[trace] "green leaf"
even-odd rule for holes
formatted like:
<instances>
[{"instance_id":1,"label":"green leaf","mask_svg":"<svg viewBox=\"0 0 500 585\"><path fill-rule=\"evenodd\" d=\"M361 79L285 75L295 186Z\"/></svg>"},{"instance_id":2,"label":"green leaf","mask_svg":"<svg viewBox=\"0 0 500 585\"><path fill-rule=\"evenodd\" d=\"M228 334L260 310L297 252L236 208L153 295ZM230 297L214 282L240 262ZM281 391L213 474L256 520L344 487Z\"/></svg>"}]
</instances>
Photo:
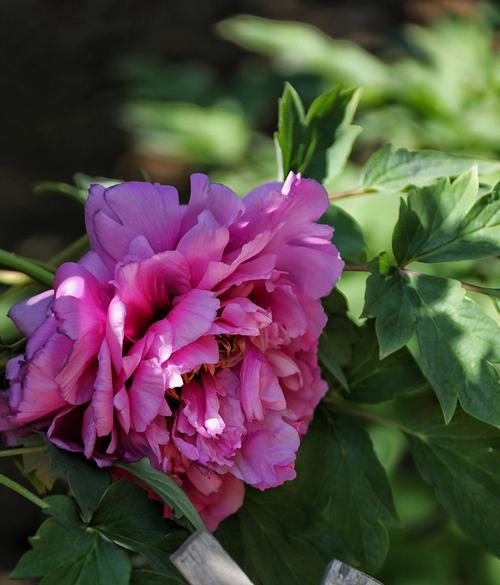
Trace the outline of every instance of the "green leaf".
<instances>
[{"instance_id":1,"label":"green leaf","mask_svg":"<svg viewBox=\"0 0 500 585\"><path fill-rule=\"evenodd\" d=\"M344 261L349 264L361 264L366 262L366 245L363 233L357 221L347 212L335 205L331 204L328 209L322 217L320 221L335 228L334 237L334 242L340 253Z\"/></svg>"},{"instance_id":2,"label":"green leaf","mask_svg":"<svg viewBox=\"0 0 500 585\"><path fill-rule=\"evenodd\" d=\"M500 364L500 328L496 323L484 314L478 305L465 296L465 291L458 282L427 276L413 276L410 281L420 300L419 316L416 329L417 348L414 354L417 362L436 392L443 408L445 419L449 421L455 409L457 397L465 411L484 422L500 426L500 389L498 372L494 364Z\"/></svg>"},{"instance_id":3,"label":"green leaf","mask_svg":"<svg viewBox=\"0 0 500 585\"><path fill-rule=\"evenodd\" d=\"M174 569L169 560L169 555L179 547L188 535L186 531L178 529L176 525L163 519L163 507L159 502L155 502L149 499L144 491L126 479L121 479L110 486L104 494L90 524L93 528L118 545L143 555L152 565L155 569L175 575Z\"/></svg>"},{"instance_id":4,"label":"green leaf","mask_svg":"<svg viewBox=\"0 0 500 585\"><path fill-rule=\"evenodd\" d=\"M295 482L288 482L281 487L260 492L247 487L244 505L237 514L223 523L215 535L230 554L238 563L253 582L263 585L318 585L328 562L335 557L346 556L334 527L328 524L308 495L298 492Z\"/></svg>"},{"instance_id":5,"label":"green leaf","mask_svg":"<svg viewBox=\"0 0 500 585\"><path fill-rule=\"evenodd\" d=\"M304 140L306 144L305 156L297 168L304 176L314 178L321 182L328 182L340 174L351 151L354 140L361 133L361 128L350 124L354 116L360 98L360 90L345 90L338 87L316 98L311 105L306 115Z\"/></svg>"},{"instance_id":6,"label":"green leaf","mask_svg":"<svg viewBox=\"0 0 500 585\"><path fill-rule=\"evenodd\" d=\"M287 176L290 171L297 172L321 182L339 174L345 163L357 133L350 124L359 100L359 92L352 90L345 90L337 87L314 100L306 115L299 95L290 84L286 84L283 95L279 103L278 130L275 135L283 178Z\"/></svg>"},{"instance_id":7,"label":"green leaf","mask_svg":"<svg viewBox=\"0 0 500 585\"><path fill-rule=\"evenodd\" d=\"M56 478L61 477L65 478L81 509L84 520L89 521L97 507L102 496L110 483L109 475L107 471L100 469L93 463L85 459L82 455L68 452L54 447L50 442L46 443L49 456L51 460L51 475Z\"/></svg>"},{"instance_id":8,"label":"green leaf","mask_svg":"<svg viewBox=\"0 0 500 585\"><path fill-rule=\"evenodd\" d=\"M336 357L334 352L328 349L328 345L332 345L326 333L321 336L320 343L318 350L318 357L321 363L333 377L334 379L338 381L345 390L349 390L348 382L340 364Z\"/></svg>"},{"instance_id":9,"label":"green leaf","mask_svg":"<svg viewBox=\"0 0 500 585\"><path fill-rule=\"evenodd\" d=\"M368 433L358 422L349 417L317 410L302 452L300 472L297 488L299 492L316 502L331 526L335 527L347 548L356 560L355 564L365 570L372 573L381 567L388 550L389 542L387 526L397 522L397 515L394 506L390 487L384 470L374 452Z\"/></svg>"},{"instance_id":10,"label":"green leaf","mask_svg":"<svg viewBox=\"0 0 500 585\"><path fill-rule=\"evenodd\" d=\"M441 262L481 258L500 254L500 186L495 187L491 193L478 197L478 182L476 170L474 169L458 178L452 183L447 179L441 179L426 188L412 190L407 200L401 199L399 218L393 234L393 248L397 261L403 265L414 261L429 262Z\"/></svg>"},{"instance_id":11,"label":"green leaf","mask_svg":"<svg viewBox=\"0 0 500 585\"><path fill-rule=\"evenodd\" d=\"M34 485L39 494L44 494L52 488L55 479L51 473L51 463L43 439L38 435L34 435L22 439L21 443L28 449L16 463L16 465L24 476ZM39 451L36 449L44 449Z\"/></svg>"},{"instance_id":12,"label":"green leaf","mask_svg":"<svg viewBox=\"0 0 500 585\"><path fill-rule=\"evenodd\" d=\"M424 378L413 357L406 348L402 348L381 360L379 354L379 346L372 321L367 321L365 325L358 330L358 341L353 345L352 356L349 366L345 370L349 392L344 395L347 400L369 404L373 404L393 399L396 396L404 393L413 392L428 386L428 382Z\"/></svg>"},{"instance_id":13,"label":"green leaf","mask_svg":"<svg viewBox=\"0 0 500 585\"><path fill-rule=\"evenodd\" d=\"M380 347L380 360L400 349L408 343L413 334L416 316L413 308L418 303L415 293L411 287L407 286L407 277L395 269L386 276L378 272L371 274L367 281L365 296L365 303L363 311L363 316L376 318L376 332Z\"/></svg>"},{"instance_id":14,"label":"green leaf","mask_svg":"<svg viewBox=\"0 0 500 585\"><path fill-rule=\"evenodd\" d=\"M400 411L400 421L404 426L411 450L419 471L425 480L432 485L440 502L464 532L493 554L500 556L500 432L495 428L480 423L459 411L450 424L444 425L438 410L434 404L418 399L401 402Z\"/></svg>"},{"instance_id":15,"label":"green leaf","mask_svg":"<svg viewBox=\"0 0 500 585\"><path fill-rule=\"evenodd\" d=\"M477 165L479 174L488 174L500 170L500 163L495 161L479 161L472 158L456 156L432 150L418 150L396 149L391 145L386 145L371 157L364 168L362 182L364 186L381 190L400 191L409 186L422 187L441 177L456 177L469 170L472 166Z\"/></svg>"},{"instance_id":16,"label":"green leaf","mask_svg":"<svg viewBox=\"0 0 500 585\"><path fill-rule=\"evenodd\" d=\"M500 362L500 327L482 312L478 305L465 296L465 291L458 282L426 275L404 274L396 271L387 276L375 274L368 278L366 296L365 315L376 318L377 337L383 351L400 347L402 342L408 343L414 334L412 341L409 346L418 365L438 396L447 423L452 417L458 400L465 411L476 418L493 425L500 426L500 388L497 367ZM399 310L404 305L404 316L394 319L394 312ZM395 302L399 297L401 305Z\"/></svg>"},{"instance_id":17,"label":"green leaf","mask_svg":"<svg viewBox=\"0 0 500 585\"><path fill-rule=\"evenodd\" d=\"M320 339L319 350L319 358L321 363L334 379L341 384L344 389L348 389L347 381L342 369L350 363L352 355L352 347L358 337L357 326L347 315L347 303L345 298L338 290L334 290L330 296L323 300L323 304L329 319L324 329Z\"/></svg>"},{"instance_id":18,"label":"green leaf","mask_svg":"<svg viewBox=\"0 0 500 585\"><path fill-rule=\"evenodd\" d=\"M101 538L97 532L90 531L83 524L63 525L51 517L43 523L35 536L30 541L33 548L22 556L11 576L16 579L26 579L41 578L40 585L108 585L112 583L118 585L128 585L131 571L130 562L126 553L111 543Z\"/></svg>"},{"instance_id":19,"label":"green leaf","mask_svg":"<svg viewBox=\"0 0 500 585\"><path fill-rule=\"evenodd\" d=\"M71 497L63 495L53 495L45 498L44 501L48 504L48 508L44 509L44 513L48 514L54 518L63 526L70 527L81 524L81 521L77 507L74 500Z\"/></svg>"},{"instance_id":20,"label":"green leaf","mask_svg":"<svg viewBox=\"0 0 500 585\"><path fill-rule=\"evenodd\" d=\"M130 585L185 585L186 582L180 577L172 576L167 576L163 574L148 570L142 569L136 569L132 571Z\"/></svg>"},{"instance_id":21,"label":"green leaf","mask_svg":"<svg viewBox=\"0 0 500 585\"><path fill-rule=\"evenodd\" d=\"M388 539L386 525L397 521L390 489L385 473L374 453L368 434L356 421L318 410L300 449L297 465L297 479L278 488L261 492L247 488L244 505L238 513L223 523L216 536L254 582L264 585L318 585L327 564L335 557L371 572L379 568L387 553Z\"/></svg>"},{"instance_id":22,"label":"green leaf","mask_svg":"<svg viewBox=\"0 0 500 585\"><path fill-rule=\"evenodd\" d=\"M153 468L146 457L138 462L125 464L121 463L116 465L131 474L154 491L172 510L177 519L185 517L194 529L198 530L202 530L206 529L203 522L198 513L184 492L174 481L171 477Z\"/></svg>"},{"instance_id":23,"label":"green leaf","mask_svg":"<svg viewBox=\"0 0 500 585\"><path fill-rule=\"evenodd\" d=\"M302 142L305 114L302 102L298 94L291 84L286 83L283 94L279 101L278 124L278 129L274 138L279 146L281 154L282 175L284 179L289 171L293 169L299 149L303 148Z\"/></svg>"}]
</instances>

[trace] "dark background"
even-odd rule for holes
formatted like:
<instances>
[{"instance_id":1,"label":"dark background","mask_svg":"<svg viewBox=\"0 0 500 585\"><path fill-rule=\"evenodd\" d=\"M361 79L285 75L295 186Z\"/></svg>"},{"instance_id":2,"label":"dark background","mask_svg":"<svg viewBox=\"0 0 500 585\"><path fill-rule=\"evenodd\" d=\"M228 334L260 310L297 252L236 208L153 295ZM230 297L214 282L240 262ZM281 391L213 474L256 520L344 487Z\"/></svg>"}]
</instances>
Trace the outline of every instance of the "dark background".
<instances>
[{"instance_id":1,"label":"dark background","mask_svg":"<svg viewBox=\"0 0 500 585\"><path fill-rule=\"evenodd\" d=\"M233 14L244 13L312 23L335 38L351 38L377 53L405 22L426 22L442 9L450 6L463 12L471 11L475 2L455 1L350 0L346 1L310 0L150 0L141 2L129 0L0 0L0 69L2 90L0 96L0 247L45 260L83 232L82 206L70 199L51 194L32 195L33 185L42 180L67 181L78 171L97 176L138 178L138 169L130 155L130 137L117 125L117 114L124 100L125 89L116 72L116 63L124 56L139 56L166 63L198 62L211 66L222 84L246 56L243 50L216 37L212 25ZM27 545L27 536L33 534L40 520L35 510L16 495L0 488L0 572L10 569ZM11 463L1 462L0 472L12 473ZM182 183L184 178L177 175L173 180ZM268 118L274 120L274 110Z\"/></svg>"},{"instance_id":2,"label":"dark background","mask_svg":"<svg viewBox=\"0 0 500 585\"><path fill-rule=\"evenodd\" d=\"M232 72L244 55L243 51L214 35L213 24L233 14L244 13L313 23L334 37L351 37L375 49L405 21L423 16L436 2L405 2L397 0L304 1L296 0L184 0L173 1L89 0L77 2L65 0L1 0L0 5L0 66L2 85L0 100L0 246L45 259L58 249L62 240L68 241L82 230L81 210L70 201L48 195L32 197L32 185L41 180L68 181L77 170L91 175L116 176L119 168L122 178L134 177L138 171L123 164L128 152L128 137L116 124L117 112L123 99L123 88L115 73L115 64L123 55L140 55L164 62L201 62L215 67L222 80Z\"/></svg>"}]
</instances>

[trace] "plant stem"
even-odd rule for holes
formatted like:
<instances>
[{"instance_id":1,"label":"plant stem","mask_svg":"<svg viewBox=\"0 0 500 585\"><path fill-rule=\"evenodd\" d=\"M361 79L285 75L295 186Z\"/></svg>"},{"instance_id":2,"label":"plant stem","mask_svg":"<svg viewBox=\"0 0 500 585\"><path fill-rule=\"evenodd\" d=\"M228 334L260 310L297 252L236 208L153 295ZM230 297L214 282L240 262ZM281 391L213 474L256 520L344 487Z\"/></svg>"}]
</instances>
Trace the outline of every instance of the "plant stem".
<instances>
[{"instance_id":1,"label":"plant stem","mask_svg":"<svg viewBox=\"0 0 500 585\"><path fill-rule=\"evenodd\" d=\"M362 409L355 409L351 402L347 407L344 401L333 400L323 403L333 412L363 419L376 424L392 429L400 431L402 433L420 438L421 440L426 441L425 436L415 430L404 425L394 420L383 417L377 414L372 413Z\"/></svg>"},{"instance_id":2,"label":"plant stem","mask_svg":"<svg viewBox=\"0 0 500 585\"><path fill-rule=\"evenodd\" d=\"M86 196L82 196L81 192L79 188L66 183L62 183L46 181L38 184L34 186L33 190L35 194L51 192L61 193L69 196L76 200L81 204L84 204L86 200Z\"/></svg>"},{"instance_id":3,"label":"plant stem","mask_svg":"<svg viewBox=\"0 0 500 585\"><path fill-rule=\"evenodd\" d=\"M18 483L14 481L2 474L0 474L0 484L14 491L42 509L48 508L49 506L46 502L28 490Z\"/></svg>"},{"instance_id":4,"label":"plant stem","mask_svg":"<svg viewBox=\"0 0 500 585\"><path fill-rule=\"evenodd\" d=\"M0 451L0 458L28 454L33 453L42 452L46 450L46 446L39 446L37 447L29 447L17 448L6 450Z\"/></svg>"},{"instance_id":5,"label":"plant stem","mask_svg":"<svg viewBox=\"0 0 500 585\"><path fill-rule=\"evenodd\" d=\"M344 271L351 272L368 272L369 270L368 265L366 264L355 264L353 265L345 265L344 270Z\"/></svg>"},{"instance_id":6,"label":"plant stem","mask_svg":"<svg viewBox=\"0 0 500 585\"><path fill-rule=\"evenodd\" d=\"M62 263L66 261L79 259L89 248L89 243L88 236L85 234L65 248L62 252L51 258L47 265L56 268Z\"/></svg>"},{"instance_id":7,"label":"plant stem","mask_svg":"<svg viewBox=\"0 0 500 585\"><path fill-rule=\"evenodd\" d=\"M500 297L500 290L481 286L459 281L462 287L467 290L487 295L488 296ZM344 267L344 271L349 272L369 272L368 264L356 264L354 265L347 265ZM400 267L398 269L401 274L412 276L425 276L428 274Z\"/></svg>"},{"instance_id":8,"label":"plant stem","mask_svg":"<svg viewBox=\"0 0 500 585\"><path fill-rule=\"evenodd\" d=\"M43 284L52 288L53 284L53 273L49 270L36 262L4 250L0 248L0 265L10 269L16 270L28 275L35 280Z\"/></svg>"},{"instance_id":9,"label":"plant stem","mask_svg":"<svg viewBox=\"0 0 500 585\"><path fill-rule=\"evenodd\" d=\"M47 265L51 269L55 269L63 262L71 260L76 260L82 256L89 248L89 244L87 235L85 235L73 242L66 248L62 252L51 258ZM28 293L24 295L24 297L31 296L42 290L29 279L29 282L24 284L19 284L11 286L5 291L0 294L0 297L6 302L8 302L10 296L17 297L18 293L26 289L30 289ZM12 304L21 299L15 298L12 302Z\"/></svg>"},{"instance_id":10,"label":"plant stem","mask_svg":"<svg viewBox=\"0 0 500 585\"><path fill-rule=\"evenodd\" d=\"M364 419L381 425L390 428L402 431L404 431L403 427L395 422L377 415L362 410L358 410L344 406L344 403L332 402L327 402L326 405L334 412Z\"/></svg>"},{"instance_id":11,"label":"plant stem","mask_svg":"<svg viewBox=\"0 0 500 585\"><path fill-rule=\"evenodd\" d=\"M377 189L371 188L361 188L357 189L339 192L334 193L329 195L329 200L332 201L348 198L361 195L369 194L378 192Z\"/></svg>"},{"instance_id":12,"label":"plant stem","mask_svg":"<svg viewBox=\"0 0 500 585\"><path fill-rule=\"evenodd\" d=\"M0 269L0 284L3 285L13 286L14 285L22 285L30 282L30 278L25 274L19 271Z\"/></svg>"}]
</instances>

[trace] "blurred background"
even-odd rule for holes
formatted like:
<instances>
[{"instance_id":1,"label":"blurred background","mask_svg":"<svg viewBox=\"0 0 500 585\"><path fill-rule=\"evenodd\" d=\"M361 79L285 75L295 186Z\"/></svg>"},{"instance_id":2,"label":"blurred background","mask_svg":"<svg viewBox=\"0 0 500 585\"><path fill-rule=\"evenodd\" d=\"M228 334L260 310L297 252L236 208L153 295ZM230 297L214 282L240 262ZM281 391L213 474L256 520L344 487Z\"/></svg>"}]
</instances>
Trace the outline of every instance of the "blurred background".
<instances>
[{"instance_id":1,"label":"blurred background","mask_svg":"<svg viewBox=\"0 0 500 585\"><path fill-rule=\"evenodd\" d=\"M495 4L470 0L171 0L81 0L76 4L61 0L0 0L0 67L2 83L0 98L0 247L47 262L83 233L82 207L76 198L91 177L126 180L146 178L175 185L185 193L191 171L203 171L242 194L257 183L277 177L272 136L276 124L277 102L285 80L290 80L307 102L336 83L364 87L356 122L363 127L347 170L328 189L333 192L356 187L360 166L375 149L388 142L411 148L434 148L493 159L500 158L500 13ZM391 534L391 554L378 578L386 585L500 585L500 562L475 547L448 519L406 458L402 437L387 429L373 429L373 440L393 482L402 527ZM26 547L40 520L35 511L13 494L0 489L0 584L8 583L6 575ZM343 200L341 205L357 219L364 229L369 256L391 245L389 228L397 215L398 197L378 195ZM500 263L488 261L425 268L488 286L500 286ZM350 299L353 318L360 314L362 275L349 275L340 286ZM13 331L6 326L5 313L12 297L0 297L0 322L6 342ZM9 276L0 272L0 288L9 284ZM11 462L0 464L0 471L12 473Z\"/></svg>"}]
</instances>

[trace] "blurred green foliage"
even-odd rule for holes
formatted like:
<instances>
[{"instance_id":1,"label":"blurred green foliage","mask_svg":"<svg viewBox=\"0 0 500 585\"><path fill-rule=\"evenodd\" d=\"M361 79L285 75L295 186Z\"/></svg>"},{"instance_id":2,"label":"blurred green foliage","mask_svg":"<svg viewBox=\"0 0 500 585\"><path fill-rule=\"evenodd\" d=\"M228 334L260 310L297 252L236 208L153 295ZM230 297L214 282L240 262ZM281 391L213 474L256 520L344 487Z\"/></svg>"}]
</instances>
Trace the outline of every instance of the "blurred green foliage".
<instances>
[{"instance_id":1,"label":"blurred green foliage","mask_svg":"<svg viewBox=\"0 0 500 585\"><path fill-rule=\"evenodd\" d=\"M359 123L364 129L362 143L367 146L387 141L408 147L420 148L425 147L485 156L497 155L500 148L500 138L496 130L500 121L500 56L495 46L495 32L491 24L493 20L486 14L482 20L474 22L457 18L443 20L428 28L412 25L405 28L397 46L389 49L378 58L354 43L331 39L313 27L298 23L279 22L248 16L239 16L220 23L219 30L224 37L248 49L267 56L272 60L273 68L283 74L308 71L317 74L327 87L338 82L351 86L361 86L365 89Z\"/></svg>"}]
</instances>

